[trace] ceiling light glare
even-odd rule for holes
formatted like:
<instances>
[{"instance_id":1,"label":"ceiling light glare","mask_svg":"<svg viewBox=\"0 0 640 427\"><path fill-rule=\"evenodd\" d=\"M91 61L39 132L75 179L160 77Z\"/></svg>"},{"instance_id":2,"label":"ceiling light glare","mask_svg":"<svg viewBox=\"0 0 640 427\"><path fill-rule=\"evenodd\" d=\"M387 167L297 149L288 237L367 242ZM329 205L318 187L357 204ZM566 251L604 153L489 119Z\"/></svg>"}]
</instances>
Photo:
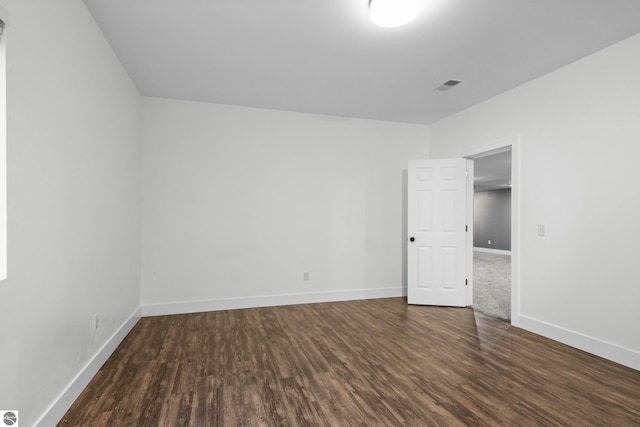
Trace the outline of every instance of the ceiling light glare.
<instances>
[{"instance_id":1,"label":"ceiling light glare","mask_svg":"<svg viewBox=\"0 0 640 427\"><path fill-rule=\"evenodd\" d=\"M419 0L370 0L369 6L371 19L376 25L389 28L401 26L410 22L418 15L420 7Z\"/></svg>"}]
</instances>

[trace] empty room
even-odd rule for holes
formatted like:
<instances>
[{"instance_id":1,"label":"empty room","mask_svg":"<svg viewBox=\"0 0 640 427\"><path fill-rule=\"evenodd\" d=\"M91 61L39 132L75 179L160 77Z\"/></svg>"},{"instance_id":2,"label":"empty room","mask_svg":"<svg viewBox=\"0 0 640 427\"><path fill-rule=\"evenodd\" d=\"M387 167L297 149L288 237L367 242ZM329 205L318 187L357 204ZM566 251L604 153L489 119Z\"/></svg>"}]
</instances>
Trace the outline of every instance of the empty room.
<instances>
[{"instance_id":1,"label":"empty room","mask_svg":"<svg viewBox=\"0 0 640 427\"><path fill-rule=\"evenodd\" d=\"M640 201L636 162L640 154L640 4L637 0L487 1L453 0L325 0L316 2L287 0L0 0L0 426L261 426L640 425L640 281L637 277ZM508 207L501 210L501 222L510 226L506 241L483 233L479 224L493 224L496 217L474 218L474 190L483 178L483 159L498 155L509 161ZM480 272L474 270L474 245L509 252L501 315L481 308ZM386 9L406 3L407 11Z\"/></svg>"}]
</instances>

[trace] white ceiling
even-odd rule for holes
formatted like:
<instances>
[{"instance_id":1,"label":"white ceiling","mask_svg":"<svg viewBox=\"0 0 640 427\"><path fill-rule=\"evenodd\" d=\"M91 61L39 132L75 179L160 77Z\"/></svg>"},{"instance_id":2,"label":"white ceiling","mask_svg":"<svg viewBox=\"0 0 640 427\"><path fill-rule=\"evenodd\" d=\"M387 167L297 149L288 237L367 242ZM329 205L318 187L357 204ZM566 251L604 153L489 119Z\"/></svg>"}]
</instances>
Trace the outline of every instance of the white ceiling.
<instances>
[{"instance_id":1,"label":"white ceiling","mask_svg":"<svg viewBox=\"0 0 640 427\"><path fill-rule=\"evenodd\" d=\"M474 159L474 192L504 189L511 188L512 165L511 158L512 153L510 149L509 150Z\"/></svg>"},{"instance_id":2,"label":"white ceiling","mask_svg":"<svg viewBox=\"0 0 640 427\"><path fill-rule=\"evenodd\" d=\"M84 0L142 95L351 117L429 124L590 54L640 31L640 0L421 0L424 8L418 18L407 26L393 29L376 27L368 18L368 0ZM461 84L445 93L433 90L449 79L463 80Z\"/></svg>"}]
</instances>

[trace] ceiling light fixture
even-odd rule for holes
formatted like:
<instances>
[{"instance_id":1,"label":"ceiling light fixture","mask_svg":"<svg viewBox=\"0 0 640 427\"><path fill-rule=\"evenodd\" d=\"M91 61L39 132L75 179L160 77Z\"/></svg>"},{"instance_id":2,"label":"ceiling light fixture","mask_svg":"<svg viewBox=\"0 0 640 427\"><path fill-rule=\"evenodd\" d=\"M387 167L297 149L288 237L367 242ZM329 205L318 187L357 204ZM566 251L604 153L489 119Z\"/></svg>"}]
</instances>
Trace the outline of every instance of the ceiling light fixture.
<instances>
[{"instance_id":1,"label":"ceiling light fixture","mask_svg":"<svg viewBox=\"0 0 640 427\"><path fill-rule=\"evenodd\" d=\"M370 0L369 4L371 20L376 24L382 27L396 27L404 25L412 21L418 15L420 8L419 0Z\"/></svg>"}]
</instances>

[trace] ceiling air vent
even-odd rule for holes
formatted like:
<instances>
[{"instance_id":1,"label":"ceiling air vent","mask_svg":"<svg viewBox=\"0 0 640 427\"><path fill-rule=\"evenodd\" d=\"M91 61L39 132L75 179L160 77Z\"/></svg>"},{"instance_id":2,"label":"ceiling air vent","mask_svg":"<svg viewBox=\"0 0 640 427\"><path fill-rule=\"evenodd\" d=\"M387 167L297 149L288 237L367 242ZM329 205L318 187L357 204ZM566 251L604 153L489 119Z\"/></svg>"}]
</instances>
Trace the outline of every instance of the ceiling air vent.
<instances>
[{"instance_id":1,"label":"ceiling air vent","mask_svg":"<svg viewBox=\"0 0 640 427\"><path fill-rule=\"evenodd\" d=\"M458 80L449 80L437 88L435 90L444 91L448 90L462 82Z\"/></svg>"}]
</instances>

